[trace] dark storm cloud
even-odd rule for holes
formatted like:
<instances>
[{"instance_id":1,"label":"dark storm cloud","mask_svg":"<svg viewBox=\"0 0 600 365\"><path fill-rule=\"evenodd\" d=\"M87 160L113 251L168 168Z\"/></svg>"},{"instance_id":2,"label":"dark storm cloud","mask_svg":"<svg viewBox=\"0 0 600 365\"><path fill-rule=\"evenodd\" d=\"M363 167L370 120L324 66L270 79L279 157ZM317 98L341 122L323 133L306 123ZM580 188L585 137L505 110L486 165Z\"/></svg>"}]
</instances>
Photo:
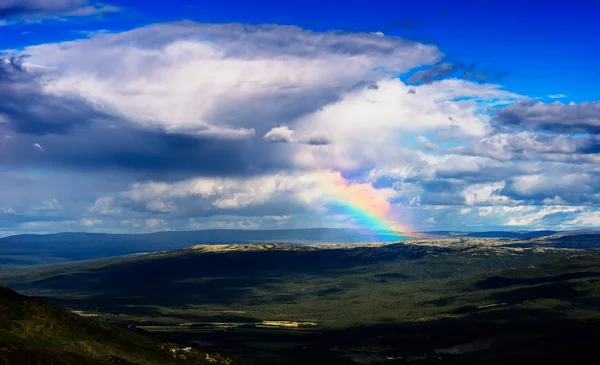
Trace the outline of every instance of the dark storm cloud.
<instances>
[{"instance_id":1,"label":"dark storm cloud","mask_svg":"<svg viewBox=\"0 0 600 365\"><path fill-rule=\"evenodd\" d=\"M10 129L17 133L37 135L58 134L64 134L95 120L111 120L110 116L103 112L96 109L80 98L69 96L57 96L46 94L41 91L43 84L34 73L27 72L23 67L24 57L14 58L0 59L0 114L8 123Z\"/></svg>"},{"instance_id":2,"label":"dark storm cloud","mask_svg":"<svg viewBox=\"0 0 600 365\"><path fill-rule=\"evenodd\" d=\"M332 143L330 139L326 136L322 135L314 135L302 140L301 143L302 143L314 146L319 146L328 145Z\"/></svg>"},{"instance_id":3,"label":"dark storm cloud","mask_svg":"<svg viewBox=\"0 0 600 365\"><path fill-rule=\"evenodd\" d=\"M198 175L209 174L241 175L261 173L280 166L277 155L268 153L270 145L248 141L232 141L172 133L156 128L144 128L121 117L101 110L80 98L46 94L41 91L41 81L35 74L23 70L23 59L0 59L0 131L2 135L0 141L0 165L13 167L26 166L41 166L83 169L109 168L138 170L150 173L176 172L184 175L193 173Z\"/></svg>"},{"instance_id":4,"label":"dark storm cloud","mask_svg":"<svg viewBox=\"0 0 600 365\"><path fill-rule=\"evenodd\" d=\"M587 158L593 158L592 155L600 153L600 136L587 134L581 135L558 134L543 132L521 132L517 133L495 133L472 143L468 146L464 146L446 149L436 147L435 151L446 153L453 153L472 156L483 156L505 161L530 160L534 157L539 160L585 162Z\"/></svg>"},{"instance_id":5,"label":"dark storm cloud","mask_svg":"<svg viewBox=\"0 0 600 365\"><path fill-rule=\"evenodd\" d=\"M544 131L554 133L591 133L596 134L600 133L600 102L585 102L578 104L565 104L558 102L547 104L542 102L530 101L523 101L512 104L497 111L491 121L491 125L495 128L500 130L507 129L518 129Z\"/></svg>"},{"instance_id":6,"label":"dark storm cloud","mask_svg":"<svg viewBox=\"0 0 600 365\"><path fill-rule=\"evenodd\" d=\"M197 24L189 21L150 26L116 34L104 34L70 43L65 47L50 45L30 48L31 66L24 68L22 59L0 59L0 139L0 165L13 167L28 166L60 167L78 169L115 169L143 171L163 179L166 172L173 172L182 178L192 175L244 175L264 173L275 169L292 168L289 153L252 135L266 134L273 126L317 110L324 105L334 102L357 82L357 77L349 76L338 83L311 84L303 88L278 80L261 88L259 92L220 97L201 118L208 123L197 122L198 131L185 130L167 120L155 122L130 119L112 109L66 92L61 94L44 92L43 83L46 78L60 78L63 72L90 72L98 78L122 78L117 61L103 62L107 53L141 49L161 50L168 45L187 40L217 45L222 59L269 59L287 56L315 60L335 58L351 59L355 56L368 56L374 65L382 65L388 70L406 70L423 63L429 63L439 58L439 52L434 46L425 46L393 37L339 32L315 33L291 26L230 24L224 25ZM298 143L320 146L330 143L329 137L309 134L299 137ZM162 66L165 57L147 58L137 71L150 73L154 67ZM357 66L358 80L366 80L366 88L373 85L370 67ZM247 131L245 140L218 139L216 135L234 134ZM67 65L45 64L39 60L54 57ZM157 125L171 125L161 130Z\"/></svg>"},{"instance_id":7,"label":"dark storm cloud","mask_svg":"<svg viewBox=\"0 0 600 365\"><path fill-rule=\"evenodd\" d=\"M165 133L159 130L150 130L139 128L133 125L122 125L115 128L95 123L77 131L64 135L51 135L42 137L23 135L17 135L8 142L0 145L0 149L4 152L0 156L0 164L7 166L38 166L61 167L85 170L104 169L125 169L145 172L151 176L157 174L163 177L166 172L178 173L181 177L188 174L201 175L248 175L265 172L278 166L277 158L268 152L269 145L246 142L217 140ZM37 142L45 148L43 154L30 146Z\"/></svg>"},{"instance_id":8,"label":"dark storm cloud","mask_svg":"<svg viewBox=\"0 0 600 365\"><path fill-rule=\"evenodd\" d=\"M600 198L597 187L600 186L600 176L596 173L587 171L582 173L548 172L542 174L526 175L509 179L505 187L501 190L501 194L513 199L534 202L538 202L548 199L558 199L569 204L595 205L600 203Z\"/></svg>"}]
</instances>

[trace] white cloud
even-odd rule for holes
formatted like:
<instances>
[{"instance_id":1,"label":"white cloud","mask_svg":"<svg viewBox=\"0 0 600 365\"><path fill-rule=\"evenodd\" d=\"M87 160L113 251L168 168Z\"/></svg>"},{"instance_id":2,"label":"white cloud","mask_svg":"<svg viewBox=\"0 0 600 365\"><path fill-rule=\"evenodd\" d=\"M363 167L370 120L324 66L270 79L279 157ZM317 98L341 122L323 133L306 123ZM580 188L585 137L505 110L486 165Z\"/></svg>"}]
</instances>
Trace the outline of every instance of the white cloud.
<instances>
[{"instance_id":1,"label":"white cloud","mask_svg":"<svg viewBox=\"0 0 600 365\"><path fill-rule=\"evenodd\" d=\"M88 218L86 219L81 219L79 222L80 225L86 227L92 227L103 223L103 221L95 218Z\"/></svg>"},{"instance_id":2,"label":"white cloud","mask_svg":"<svg viewBox=\"0 0 600 365\"><path fill-rule=\"evenodd\" d=\"M273 128L266 133L263 137L263 139L269 142L280 143L291 143L295 141L293 134L294 134L294 131L290 129L286 126L281 126Z\"/></svg>"},{"instance_id":3,"label":"white cloud","mask_svg":"<svg viewBox=\"0 0 600 365\"><path fill-rule=\"evenodd\" d=\"M497 224L525 227L553 224L595 225L594 213L581 208L587 203L600 201L596 187L600 185L600 154L594 153L597 137L551 134L528 130L511 133L495 129L488 107L502 105L522 98L497 86L450 79L419 86L405 85L397 75L416 67L439 61L443 55L434 47L377 34L307 31L299 28L271 25L256 26L235 24L214 25L185 22L149 26L122 33L96 32L85 39L25 48L27 69L43 81L43 96L75 96L85 98L95 109L120 117L105 123L110 131L128 130L118 123L134 123L157 134L181 134L197 138L193 142L202 146L189 154L185 143L193 139L168 136L163 143L176 145L178 154L150 154L163 167L174 156L181 160L222 163L212 146L250 146L240 158L252 167L232 177L223 177L223 170L211 169L199 178L187 165L164 178L160 169L147 175L136 170L121 183L78 199L63 199L70 194L56 195L69 211L73 200L95 202L71 221L60 223L65 227L117 224L120 228L144 231L179 227L250 228L321 224L346 226L358 224L355 217L337 213L340 205L354 197L375 210L391 214L406 207L416 216L406 218L423 224L450 225L459 216L463 223L481 226ZM24 161L35 161L64 153L60 141L69 141L68 136L24 136L17 132L2 147L23 146ZM541 105L525 108L537 127L543 120L543 113L554 110L554 117L563 122L563 111L586 111L593 117L597 104L583 106ZM260 156L265 147L278 161L255 167L253 156ZM116 159L138 159L137 148L118 150ZM41 210L51 215L61 207L56 198L43 203ZM11 200L6 203L21 212L32 206ZM149 166L155 161L148 159L134 168ZM80 6L80 16L94 10ZM89 123L103 128L103 118ZM153 151L153 142L140 148ZM36 202L55 195L39 195ZM10 118L0 115L3 127ZM93 2L93 8L110 7ZM341 176L353 176L349 182Z\"/></svg>"},{"instance_id":4,"label":"white cloud","mask_svg":"<svg viewBox=\"0 0 600 365\"><path fill-rule=\"evenodd\" d=\"M432 225L437 223L436 219L434 217L431 217L427 218L424 222L425 224Z\"/></svg>"},{"instance_id":5,"label":"white cloud","mask_svg":"<svg viewBox=\"0 0 600 365\"><path fill-rule=\"evenodd\" d=\"M120 223L121 225L133 228L140 228L142 225L142 221L139 219L131 220L127 219L129 220L122 220Z\"/></svg>"},{"instance_id":6,"label":"white cloud","mask_svg":"<svg viewBox=\"0 0 600 365\"><path fill-rule=\"evenodd\" d=\"M187 227L194 230L199 229L258 229L266 227L275 228L280 227L288 222L291 217L286 215L282 216L272 216L250 217L224 216L215 216L208 219L206 218L201 220L197 218L190 218L188 222Z\"/></svg>"},{"instance_id":7,"label":"white cloud","mask_svg":"<svg viewBox=\"0 0 600 365\"><path fill-rule=\"evenodd\" d=\"M171 202L166 202L158 200L153 200L149 202L146 205L147 210L151 212L157 212L166 213L175 211L176 209L175 205Z\"/></svg>"},{"instance_id":8,"label":"white cloud","mask_svg":"<svg viewBox=\"0 0 600 365\"><path fill-rule=\"evenodd\" d=\"M148 228L154 229L159 228L163 228L168 225L168 223L162 219L150 218L145 221L145 226Z\"/></svg>"},{"instance_id":9,"label":"white cloud","mask_svg":"<svg viewBox=\"0 0 600 365\"><path fill-rule=\"evenodd\" d=\"M115 6L102 3L98 3L94 4L80 7L74 10L69 11L62 15L66 16L90 16L108 13L116 13L121 11L122 9Z\"/></svg>"},{"instance_id":10,"label":"white cloud","mask_svg":"<svg viewBox=\"0 0 600 365\"><path fill-rule=\"evenodd\" d=\"M169 132L186 133L193 135L246 138L259 129L263 134L276 125L318 108L361 81L388 78L385 73L373 70L379 66L395 72L404 72L414 67L436 61L441 55L437 48L390 37L356 33L315 33L295 27L270 25L256 26L233 24L216 25L182 22L155 25L115 34L95 34L89 39L29 47L23 52L30 55L26 66L31 70L43 70L46 80L45 92L56 94L77 94L104 108L120 113L142 125L162 128Z\"/></svg>"},{"instance_id":11,"label":"white cloud","mask_svg":"<svg viewBox=\"0 0 600 365\"><path fill-rule=\"evenodd\" d=\"M153 202L157 205L161 202L170 205L174 204L170 199L174 200L195 197L202 199L209 206L222 209L237 209L266 203L277 197L284 197L289 196L296 200L310 205L316 203L324 197L323 188L324 184L331 184L340 178L339 173L323 171L305 174L280 174L241 179L229 178L196 178L174 183L164 183L158 182L140 183L132 185L130 190L123 193L122 197L137 202Z\"/></svg>"},{"instance_id":12,"label":"white cloud","mask_svg":"<svg viewBox=\"0 0 600 365\"><path fill-rule=\"evenodd\" d=\"M70 226L78 224L78 221L74 220L66 220L62 221L37 221L25 222L19 225L21 229L33 230L50 229L67 226Z\"/></svg>"},{"instance_id":13,"label":"white cloud","mask_svg":"<svg viewBox=\"0 0 600 365\"><path fill-rule=\"evenodd\" d=\"M573 227L600 227L600 211L596 210L591 211L583 212L572 219L567 221L563 223L563 225Z\"/></svg>"},{"instance_id":14,"label":"white cloud","mask_svg":"<svg viewBox=\"0 0 600 365\"><path fill-rule=\"evenodd\" d=\"M481 216L489 216L493 211L493 207L479 207L478 210L478 214Z\"/></svg>"},{"instance_id":15,"label":"white cloud","mask_svg":"<svg viewBox=\"0 0 600 365\"><path fill-rule=\"evenodd\" d=\"M479 107L477 100L481 102L502 99L511 100L519 96L505 91L493 85L479 85L457 80L449 80L417 87L417 94L409 94L407 90L414 88L394 79L377 82L378 87L358 90L345 94L340 101L328 105L316 112L300 118L296 121L295 132L300 134L310 132L333 136L333 144L318 150L307 148L297 148L295 160L300 166L341 169L357 169L365 165L381 165L392 162L399 165L405 164L402 150L407 150L402 141L408 141L425 132L435 132L446 138L465 140L482 137L488 133L487 116L476 113ZM472 98L466 101L461 98Z\"/></svg>"},{"instance_id":16,"label":"white cloud","mask_svg":"<svg viewBox=\"0 0 600 365\"><path fill-rule=\"evenodd\" d=\"M195 178L173 183L161 182L134 183L130 189L114 196L108 196L98 200L117 202L125 214L125 208L140 212L155 212L166 213L172 216L186 216L191 217L229 214L250 217L262 217L263 221L275 217L288 217L292 214L301 214L309 212L317 216L327 213L332 206L347 204L353 201L358 202L366 209L388 214L391 221L394 209L390 201L397 193L392 189L376 189L369 183L357 181L347 181L338 172L324 171L301 173L284 173L245 178ZM272 220L268 225L276 225ZM277 225L286 222L282 220Z\"/></svg>"},{"instance_id":17,"label":"white cloud","mask_svg":"<svg viewBox=\"0 0 600 365\"><path fill-rule=\"evenodd\" d=\"M504 182L494 182L496 183L476 184L468 186L462 193L466 205L486 205L490 204L494 205L508 201L508 198L497 193L504 187Z\"/></svg>"},{"instance_id":18,"label":"white cloud","mask_svg":"<svg viewBox=\"0 0 600 365\"><path fill-rule=\"evenodd\" d=\"M115 205L115 200L111 197L101 197L97 198L93 206L89 207L88 210L89 212L104 215L115 215L121 213L121 209Z\"/></svg>"},{"instance_id":19,"label":"white cloud","mask_svg":"<svg viewBox=\"0 0 600 365\"><path fill-rule=\"evenodd\" d=\"M527 198L538 198L555 199L559 201L563 201L567 200L573 202L583 199L594 202L593 194L596 186L600 183L600 177L594 175L587 172L579 173L570 173L564 172L558 173L549 171L542 174L524 175L512 179L506 190L517 197L524 199Z\"/></svg>"},{"instance_id":20,"label":"white cloud","mask_svg":"<svg viewBox=\"0 0 600 365\"><path fill-rule=\"evenodd\" d=\"M318 133L308 133L305 135L297 138L294 134L295 132L286 126L282 126L273 128L266 133L263 137L264 141L275 143L297 143L310 145L315 146L323 146L327 145L331 143L331 138L324 134Z\"/></svg>"},{"instance_id":21,"label":"white cloud","mask_svg":"<svg viewBox=\"0 0 600 365\"><path fill-rule=\"evenodd\" d=\"M57 211L62 209L61 205L56 198L52 198L54 199L46 200L42 201L37 207L36 210L42 212L50 212Z\"/></svg>"},{"instance_id":22,"label":"white cloud","mask_svg":"<svg viewBox=\"0 0 600 365\"><path fill-rule=\"evenodd\" d=\"M525 213L509 219L505 224L508 226L535 227L542 227L555 226L556 224L544 222L544 219L553 214L560 213L572 213L580 211L583 207L569 207L557 206L535 207L529 206L519 210L525 210Z\"/></svg>"}]
</instances>

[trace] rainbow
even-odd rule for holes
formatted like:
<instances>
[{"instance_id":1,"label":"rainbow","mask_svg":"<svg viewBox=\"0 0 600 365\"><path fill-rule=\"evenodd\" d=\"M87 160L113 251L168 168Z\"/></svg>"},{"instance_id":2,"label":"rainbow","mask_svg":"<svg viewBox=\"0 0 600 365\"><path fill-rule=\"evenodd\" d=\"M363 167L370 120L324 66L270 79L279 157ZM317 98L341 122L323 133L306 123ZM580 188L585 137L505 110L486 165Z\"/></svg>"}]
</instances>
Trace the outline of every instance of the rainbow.
<instances>
[{"instance_id":1,"label":"rainbow","mask_svg":"<svg viewBox=\"0 0 600 365\"><path fill-rule=\"evenodd\" d=\"M337 173L329 178L321 180L321 184L327 197L334 201L336 205L341 207L345 213L351 216L358 222L359 228L365 229L377 234L383 233L390 235L402 236L402 233L409 232L407 227L396 222L391 215L391 206L385 195L381 192L375 189L369 184L350 184L341 174Z\"/></svg>"}]
</instances>

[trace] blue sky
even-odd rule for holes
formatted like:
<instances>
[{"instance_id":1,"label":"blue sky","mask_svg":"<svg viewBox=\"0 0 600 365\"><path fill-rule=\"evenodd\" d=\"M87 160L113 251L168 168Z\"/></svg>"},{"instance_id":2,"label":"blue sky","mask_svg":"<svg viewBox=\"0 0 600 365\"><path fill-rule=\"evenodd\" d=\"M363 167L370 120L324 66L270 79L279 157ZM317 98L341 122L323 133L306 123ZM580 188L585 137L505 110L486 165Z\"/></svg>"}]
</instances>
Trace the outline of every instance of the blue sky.
<instances>
[{"instance_id":1,"label":"blue sky","mask_svg":"<svg viewBox=\"0 0 600 365\"><path fill-rule=\"evenodd\" d=\"M321 186L342 177L348 194L363 194L374 201L384 200L387 217L412 230L447 229L470 230L598 227L600 140L599 112L600 50L598 44L600 3L592 0L531 2L474 0L413 2L241 1L144 1L18 0L0 2L0 57L4 59L0 75L0 90L8 96L0 106L0 154L0 235L27 232L79 231L128 232L225 227L272 228L315 226L362 226L360 220L339 210Z\"/></svg>"}]
</instances>

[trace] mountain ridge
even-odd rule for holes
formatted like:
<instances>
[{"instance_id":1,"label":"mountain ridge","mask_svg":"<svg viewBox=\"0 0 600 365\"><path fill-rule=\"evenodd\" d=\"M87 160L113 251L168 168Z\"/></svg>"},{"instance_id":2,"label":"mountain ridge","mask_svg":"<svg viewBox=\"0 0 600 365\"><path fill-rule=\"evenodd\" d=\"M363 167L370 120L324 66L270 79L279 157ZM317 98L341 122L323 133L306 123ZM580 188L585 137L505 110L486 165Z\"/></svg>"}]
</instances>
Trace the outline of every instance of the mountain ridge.
<instances>
[{"instance_id":1,"label":"mountain ridge","mask_svg":"<svg viewBox=\"0 0 600 365\"><path fill-rule=\"evenodd\" d=\"M241 244L258 243L311 244L325 244L382 242L387 243L418 239L447 238L501 238L522 239L546 237L557 235L569 235L569 232L546 231L505 231L471 232L436 231L407 233L403 235L387 232L374 233L370 231L341 228L308 228L302 229L256 230L218 229L188 231L172 231L136 234L82 233L70 232L47 234L26 234L0 238L0 264L4 266L26 266L112 257L151 252L171 251L202 244Z\"/></svg>"}]
</instances>

